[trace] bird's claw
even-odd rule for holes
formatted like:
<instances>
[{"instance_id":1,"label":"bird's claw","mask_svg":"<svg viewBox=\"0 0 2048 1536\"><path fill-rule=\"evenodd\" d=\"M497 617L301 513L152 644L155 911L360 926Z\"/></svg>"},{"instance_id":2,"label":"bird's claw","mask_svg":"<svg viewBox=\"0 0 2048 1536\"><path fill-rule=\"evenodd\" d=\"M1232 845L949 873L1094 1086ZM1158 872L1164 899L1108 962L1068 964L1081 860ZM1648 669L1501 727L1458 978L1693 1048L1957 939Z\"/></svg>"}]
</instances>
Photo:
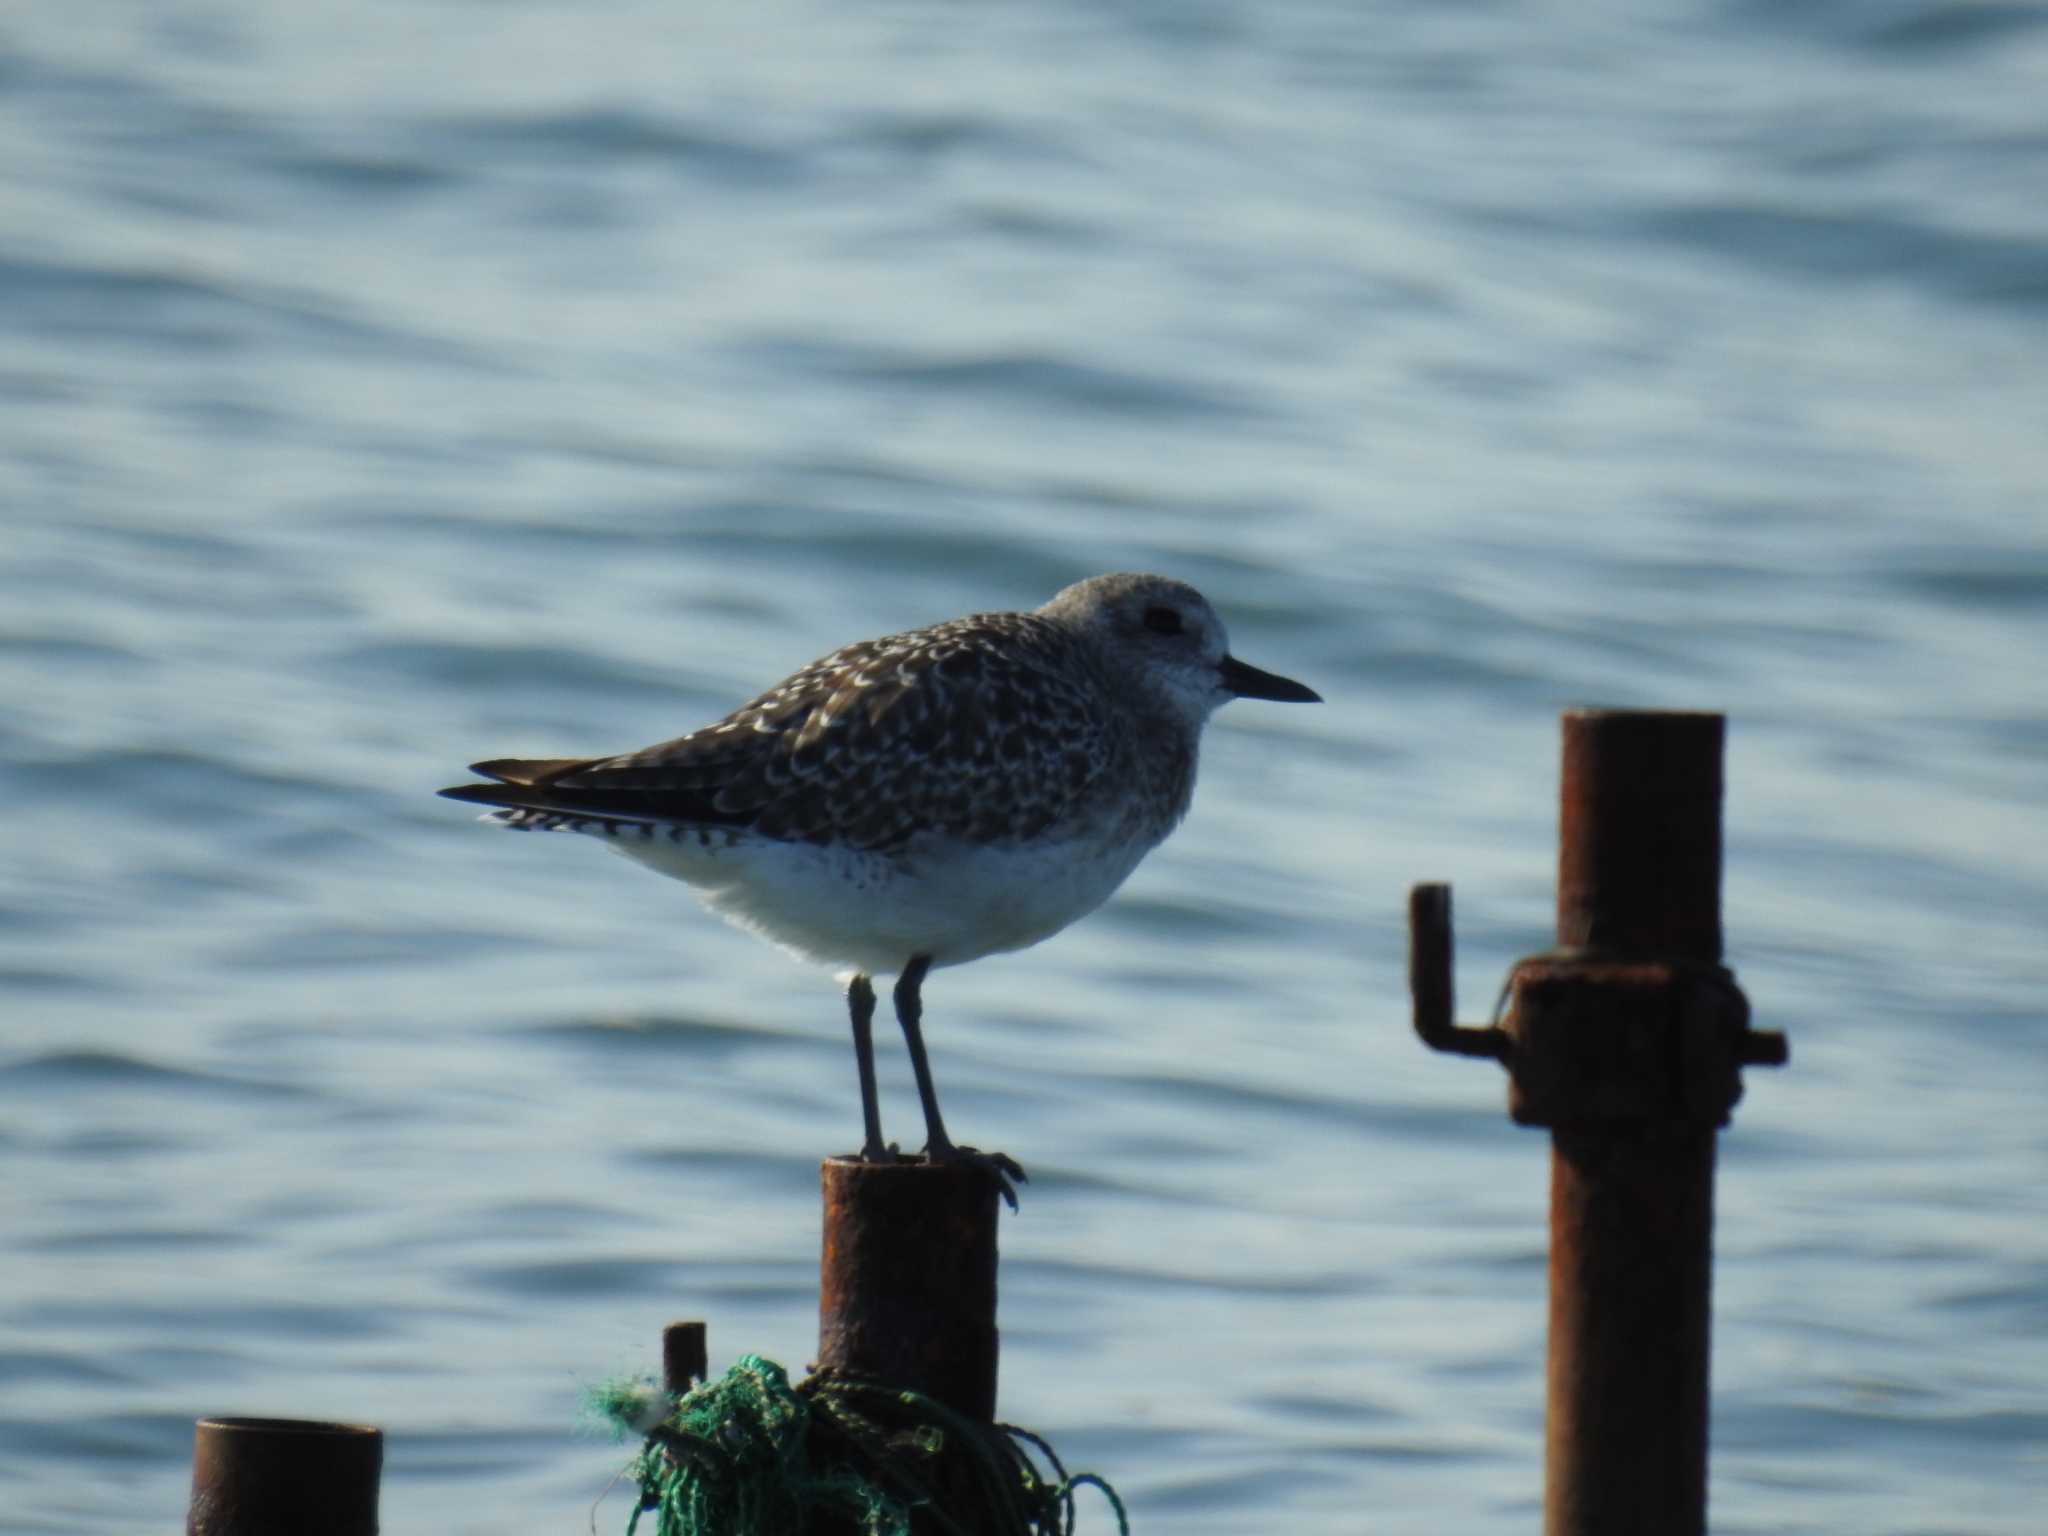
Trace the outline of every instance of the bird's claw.
<instances>
[{"instance_id":1,"label":"bird's claw","mask_svg":"<svg viewBox=\"0 0 2048 1536\"><path fill-rule=\"evenodd\" d=\"M1000 1194L1013 1213L1020 1209L1015 1184L1028 1183L1028 1175L1014 1159L1002 1152L984 1152L975 1148L947 1143L938 1147L927 1144L923 1155L932 1164L965 1164L981 1170L994 1181Z\"/></svg>"}]
</instances>

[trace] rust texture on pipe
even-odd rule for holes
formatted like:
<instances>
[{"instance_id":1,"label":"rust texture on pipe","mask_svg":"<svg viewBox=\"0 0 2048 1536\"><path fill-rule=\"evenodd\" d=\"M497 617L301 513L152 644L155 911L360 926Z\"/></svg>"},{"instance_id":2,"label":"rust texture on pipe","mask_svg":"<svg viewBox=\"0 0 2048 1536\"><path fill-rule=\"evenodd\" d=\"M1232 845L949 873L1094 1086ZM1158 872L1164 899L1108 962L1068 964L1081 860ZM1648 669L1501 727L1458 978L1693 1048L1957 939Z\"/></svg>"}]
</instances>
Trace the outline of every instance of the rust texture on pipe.
<instances>
[{"instance_id":1,"label":"rust texture on pipe","mask_svg":"<svg viewBox=\"0 0 2048 1536\"><path fill-rule=\"evenodd\" d=\"M1749 1030L1747 1001L1725 969L1676 961L1589 960L1568 956L1531 956L1517 964L1510 981L1511 1010L1502 1031L1509 1041L1510 1115L1520 1124L1554 1127L1649 1123L1698 1127L1724 1126L1743 1092L1741 1064L1759 1061L1754 1045L1775 1040L1782 1056L1784 1038Z\"/></svg>"},{"instance_id":2,"label":"rust texture on pipe","mask_svg":"<svg viewBox=\"0 0 2048 1536\"><path fill-rule=\"evenodd\" d=\"M259 1418L208 1418L196 1422L191 1496L186 1527L188 1536L376 1536L383 1433L373 1426Z\"/></svg>"},{"instance_id":3,"label":"rust texture on pipe","mask_svg":"<svg viewBox=\"0 0 2048 1536\"><path fill-rule=\"evenodd\" d=\"M1718 963L1722 952L1720 904L1722 771L1725 721L1719 714L1574 710L1564 714L1557 936L1558 946L1626 957Z\"/></svg>"},{"instance_id":4,"label":"rust texture on pipe","mask_svg":"<svg viewBox=\"0 0 2048 1536\"><path fill-rule=\"evenodd\" d=\"M708 1377L707 1326L703 1321L678 1321L668 1325L663 1331L663 1389L671 1396L681 1396Z\"/></svg>"},{"instance_id":5,"label":"rust texture on pipe","mask_svg":"<svg viewBox=\"0 0 2048 1536\"><path fill-rule=\"evenodd\" d=\"M1546 1536L1699 1536L1705 1524L1715 1116L1686 1115L1682 1085L1671 1113L1574 1114L1554 1122L1546 1434ZM1634 1038L1638 1081L1620 1092L1649 1101L1683 1076L1684 1043L1674 1028L1681 1011L1655 1001L1661 990L1637 960L1694 968L1717 967L1721 954L1720 889L1723 720L1717 715L1575 711L1564 717L1558 929L1559 949L1593 952L1614 962L1579 986L1582 1027ZM1605 1025L1587 995L1604 987L1612 1000Z\"/></svg>"},{"instance_id":6,"label":"rust texture on pipe","mask_svg":"<svg viewBox=\"0 0 2048 1536\"><path fill-rule=\"evenodd\" d=\"M1696 1536L1705 1530L1715 1132L1606 1128L1588 1131L1559 1128L1553 1132L1545 1464L1545 1536Z\"/></svg>"},{"instance_id":7,"label":"rust texture on pipe","mask_svg":"<svg viewBox=\"0 0 2048 1536\"><path fill-rule=\"evenodd\" d=\"M840 1370L917 1391L983 1423L994 1421L998 1343L996 1322L997 1186L985 1171L970 1164L871 1163L833 1157L822 1164L824 1224L821 1268L819 1370Z\"/></svg>"}]
</instances>

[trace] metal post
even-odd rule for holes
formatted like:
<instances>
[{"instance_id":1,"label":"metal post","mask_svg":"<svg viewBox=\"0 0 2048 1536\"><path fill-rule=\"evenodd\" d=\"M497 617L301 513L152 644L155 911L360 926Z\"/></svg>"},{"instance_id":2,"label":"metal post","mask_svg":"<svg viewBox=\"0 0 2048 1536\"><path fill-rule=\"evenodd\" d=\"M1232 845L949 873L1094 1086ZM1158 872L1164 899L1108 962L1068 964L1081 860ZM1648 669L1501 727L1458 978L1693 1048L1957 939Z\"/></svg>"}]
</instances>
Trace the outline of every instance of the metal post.
<instances>
[{"instance_id":1,"label":"metal post","mask_svg":"<svg viewBox=\"0 0 2048 1536\"><path fill-rule=\"evenodd\" d=\"M1711 1270L1716 1116L1553 1122L1545 1531L1549 1536L1697 1536L1705 1530ZM1718 715L1575 711L1564 716L1557 938L1559 949L1599 953L1611 963L1648 960L1711 968L1721 962L1720 881L1724 720ZM1660 1020L1636 1016L1631 1024L1655 1029Z\"/></svg>"},{"instance_id":2,"label":"metal post","mask_svg":"<svg viewBox=\"0 0 2048 1536\"><path fill-rule=\"evenodd\" d=\"M984 1423L994 1419L997 1374L996 1271L997 1185L985 1171L969 1164L871 1163L833 1157L822 1164L824 1216L818 1368L841 1370L917 1391Z\"/></svg>"},{"instance_id":3,"label":"metal post","mask_svg":"<svg viewBox=\"0 0 2048 1536\"><path fill-rule=\"evenodd\" d=\"M682 1396L708 1377L707 1326L703 1321L673 1321L663 1331L664 1391L672 1397Z\"/></svg>"},{"instance_id":4,"label":"metal post","mask_svg":"<svg viewBox=\"0 0 2048 1536\"><path fill-rule=\"evenodd\" d=\"M1449 889L1419 886L1411 897L1411 973L1417 1031L1436 1049L1499 1057L1509 1070L1512 1118L1553 1130L1545 1536L1698 1536L1705 1530L1711 1253L1716 1134L1741 1094L1740 1066L1784 1063L1784 1037L1749 1030L1747 1002L1721 962L1720 886L1723 719L1720 715L1583 710L1565 714L1557 948L1515 966L1505 1020L1478 1030L1451 1024Z\"/></svg>"},{"instance_id":5,"label":"metal post","mask_svg":"<svg viewBox=\"0 0 2048 1536\"><path fill-rule=\"evenodd\" d=\"M187 1523L187 1536L376 1536L383 1433L373 1426L257 1418L208 1418L196 1422L192 1486Z\"/></svg>"}]
</instances>

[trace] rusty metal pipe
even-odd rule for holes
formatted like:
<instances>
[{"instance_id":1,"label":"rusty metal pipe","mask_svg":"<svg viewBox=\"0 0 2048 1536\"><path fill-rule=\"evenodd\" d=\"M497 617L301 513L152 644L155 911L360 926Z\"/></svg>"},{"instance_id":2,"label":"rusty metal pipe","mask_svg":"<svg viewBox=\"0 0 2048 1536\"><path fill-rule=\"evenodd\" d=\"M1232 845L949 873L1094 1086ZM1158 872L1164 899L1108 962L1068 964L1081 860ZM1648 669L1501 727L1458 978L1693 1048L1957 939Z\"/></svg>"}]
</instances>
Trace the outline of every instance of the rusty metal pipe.
<instances>
[{"instance_id":1,"label":"rusty metal pipe","mask_svg":"<svg viewBox=\"0 0 2048 1536\"><path fill-rule=\"evenodd\" d=\"M1699 1536L1705 1525L1715 1134L1743 1093L1742 1066L1785 1064L1789 1047L1782 1034L1750 1029L1749 1003L1719 957L1723 719L1720 715L1582 710L1565 714L1556 948L1518 960L1510 975L1506 1016L1481 1028L1453 1024L1449 887L1417 885L1410 898L1410 970L1414 1029L1434 1050L1497 1057L1509 1072L1509 1112L1518 1123L1551 1128L1553 1144L1546 1433L1545 1536Z\"/></svg>"},{"instance_id":2,"label":"rusty metal pipe","mask_svg":"<svg viewBox=\"0 0 2048 1536\"><path fill-rule=\"evenodd\" d=\"M1558 1128L1553 1131L1546 1423L1545 1536L1696 1536L1705 1530L1710 1344L1710 1288L1715 1140L1712 1130L1676 1133Z\"/></svg>"},{"instance_id":3,"label":"rusty metal pipe","mask_svg":"<svg viewBox=\"0 0 2048 1536\"><path fill-rule=\"evenodd\" d=\"M196 1422L187 1536L376 1536L383 1432L372 1426L312 1421L254 1418L207 1418Z\"/></svg>"},{"instance_id":4,"label":"rusty metal pipe","mask_svg":"<svg viewBox=\"0 0 2048 1536\"><path fill-rule=\"evenodd\" d=\"M1699 1536L1705 1526L1715 1122L1678 1116L1553 1122L1545 1536ZM1564 715L1557 937L1560 949L1592 952L1612 961L1652 960L1713 967L1721 958L1720 886L1723 719L1717 715L1583 710ZM1634 1020L1636 1031L1658 1029L1655 1015Z\"/></svg>"},{"instance_id":5,"label":"rusty metal pipe","mask_svg":"<svg viewBox=\"0 0 2048 1536\"><path fill-rule=\"evenodd\" d=\"M996 1321L997 1184L984 1170L970 1164L870 1163L851 1158L829 1158L822 1165L824 1215L818 1368L846 1371L917 1391L983 1423L994 1421L998 1344Z\"/></svg>"}]
</instances>

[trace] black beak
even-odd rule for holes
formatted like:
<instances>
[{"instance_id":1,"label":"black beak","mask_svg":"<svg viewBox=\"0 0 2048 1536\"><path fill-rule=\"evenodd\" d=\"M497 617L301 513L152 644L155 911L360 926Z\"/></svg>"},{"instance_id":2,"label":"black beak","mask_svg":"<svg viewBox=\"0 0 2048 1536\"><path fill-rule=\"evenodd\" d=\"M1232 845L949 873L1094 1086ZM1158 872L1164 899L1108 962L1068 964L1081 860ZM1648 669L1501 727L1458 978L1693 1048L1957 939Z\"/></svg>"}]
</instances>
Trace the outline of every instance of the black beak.
<instances>
[{"instance_id":1,"label":"black beak","mask_svg":"<svg viewBox=\"0 0 2048 1536\"><path fill-rule=\"evenodd\" d=\"M1283 702L1323 702L1319 694L1302 684L1248 665L1226 655L1219 666L1220 679L1224 687L1236 696Z\"/></svg>"}]
</instances>

